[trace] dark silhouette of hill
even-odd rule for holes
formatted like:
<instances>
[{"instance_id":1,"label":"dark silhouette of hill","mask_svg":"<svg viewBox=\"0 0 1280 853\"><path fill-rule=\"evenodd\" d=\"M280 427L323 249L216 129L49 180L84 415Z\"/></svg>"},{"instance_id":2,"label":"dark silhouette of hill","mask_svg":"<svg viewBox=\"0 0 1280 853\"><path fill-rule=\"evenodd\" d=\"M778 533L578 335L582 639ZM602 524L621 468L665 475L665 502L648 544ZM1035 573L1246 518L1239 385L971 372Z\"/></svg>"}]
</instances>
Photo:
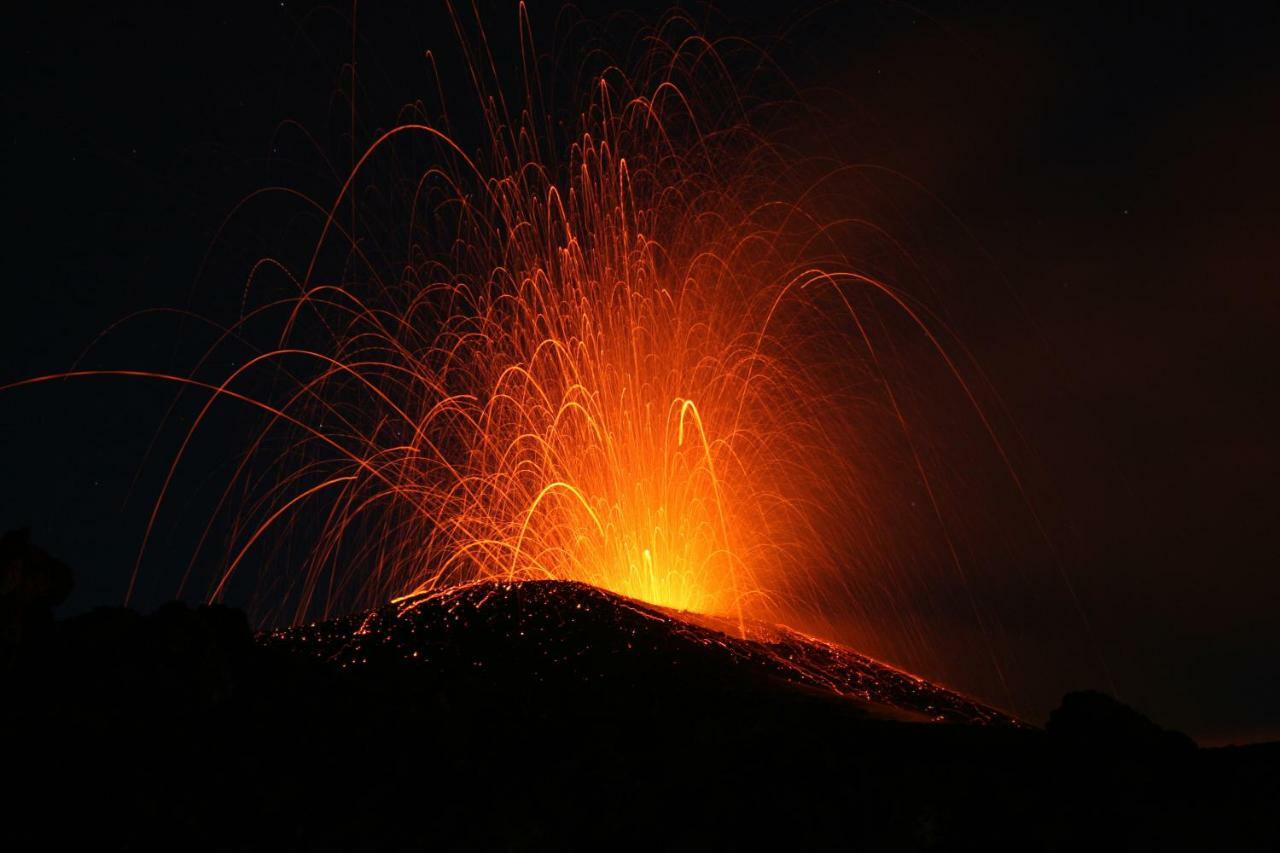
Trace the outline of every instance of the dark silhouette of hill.
<instances>
[{"instance_id":1,"label":"dark silhouette of hill","mask_svg":"<svg viewBox=\"0 0 1280 853\"><path fill-rule=\"evenodd\" d=\"M662 691L749 694L799 691L829 701L841 698L846 710L882 718L1011 726L1018 724L1007 715L843 647L799 634L785 627L670 611L583 584L565 581L481 582L391 605L377 611L278 632L263 639L268 646L311 655L343 667L392 667L409 664L431 678L465 677L503 683L523 683L536 690L606 689L620 694Z\"/></svg>"},{"instance_id":2,"label":"dark silhouette of hill","mask_svg":"<svg viewBox=\"0 0 1280 853\"><path fill-rule=\"evenodd\" d=\"M66 568L24 540L6 540L2 587L5 618L44 628L11 634L3 677L6 776L0 832L4 850L98 847L247 850L755 848L771 844L789 849L1265 849L1277 840L1273 808L1280 802L1280 744L1204 750L1100 693L1069 694L1043 731L844 649L769 626L751 625L745 638L575 583L484 584L382 610L255 638L242 614L229 608L168 605L149 615L111 607L56 623L42 620L56 595L27 595Z\"/></svg>"}]
</instances>

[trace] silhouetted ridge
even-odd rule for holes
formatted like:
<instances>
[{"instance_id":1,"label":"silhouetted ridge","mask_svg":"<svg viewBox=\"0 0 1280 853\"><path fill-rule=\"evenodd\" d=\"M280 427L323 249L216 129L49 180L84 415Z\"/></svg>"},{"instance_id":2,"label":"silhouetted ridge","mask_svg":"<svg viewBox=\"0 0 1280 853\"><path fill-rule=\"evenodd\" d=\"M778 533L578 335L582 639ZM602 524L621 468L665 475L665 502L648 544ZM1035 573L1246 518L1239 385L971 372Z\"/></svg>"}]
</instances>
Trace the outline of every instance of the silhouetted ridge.
<instances>
[{"instance_id":1,"label":"silhouetted ridge","mask_svg":"<svg viewBox=\"0 0 1280 853\"><path fill-rule=\"evenodd\" d=\"M1045 730L1056 739L1074 748L1101 751L1116 754L1175 754L1195 749L1195 743L1184 733L1162 728L1135 710L1099 691L1074 691L1065 695L1059 708L1052 712Z\"/></svg>"}]
</instances>

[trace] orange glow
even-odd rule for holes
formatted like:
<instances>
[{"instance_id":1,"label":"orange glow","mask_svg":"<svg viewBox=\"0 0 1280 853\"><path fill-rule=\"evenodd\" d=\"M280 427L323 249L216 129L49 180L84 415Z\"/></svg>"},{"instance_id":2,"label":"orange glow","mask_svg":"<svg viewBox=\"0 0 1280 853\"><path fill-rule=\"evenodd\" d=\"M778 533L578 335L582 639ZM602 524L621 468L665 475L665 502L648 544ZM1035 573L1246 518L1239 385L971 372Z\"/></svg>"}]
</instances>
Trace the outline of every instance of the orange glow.
<instances>
[{"instance_id":1,"label":"orange glow","mask_svg":"<svg viewBox=\"0 0 1280 853\"><path fill-rule=\"evenodd\" d=\"M236 462L195 554L214 536L215 518L232 516L230 545L209 593L217 600L252 566L263 576L266 606L286 621L400 600L487 579L580 581L663 607L726 617L742 632L750 619L812 626L832 595L883 595L893 580L865 471L877 441L858 416L872 409L906 433L906 421L881 366L877 341L889 312L934 352L980 411L924 308L847 256L817 191L840 168L803 162L758 131L714 44L669 23L630 76L606 63L586 88L575 129L553 130L533 71L517 109L491 94L474 56L471 70L488 132L487 150L475 154L453 137L447 117L417 106L362 150L336 196L322 204L290 189L267 188L249 198L277 192L319 214L317 241L305 267L264 258L251 269L243 297L249 306L266 276L282 274L294 291L246 310L220 343L269 323L279 334L253 357L212 381L203 362L189 375L117 370L116 375L156 378L211 392L169 468L146 531L149 540L187 449L219 399L250 405L266 419ZM360 188L377 185L379 165L404 162L385 195L402 200L390 229L406 235L400 254L377 253L360 231ZM923 463L913 451L894 464L933 496Z\"/></svg>"}]
</instances>

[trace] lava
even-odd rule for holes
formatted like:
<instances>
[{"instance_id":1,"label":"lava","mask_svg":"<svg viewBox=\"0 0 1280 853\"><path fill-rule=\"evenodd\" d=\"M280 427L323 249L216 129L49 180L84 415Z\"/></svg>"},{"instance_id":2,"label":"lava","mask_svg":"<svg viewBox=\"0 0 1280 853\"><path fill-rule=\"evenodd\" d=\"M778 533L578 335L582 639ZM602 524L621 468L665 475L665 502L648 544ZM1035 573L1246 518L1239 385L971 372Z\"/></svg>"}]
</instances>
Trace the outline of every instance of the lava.
<instances>
[{"instance_id":1,"label":"lava","mask_svg":"<svg viewBox=\"0 0 1280 853\"><path fill-rule=\"evenodd\" d=\"M891 561L869 467L883 465L868 412L906 432L906 420L881 361L891 313L935 353L986 421L922 304L866 270L842 248L819 186L839 168L805 161L758 129L753 110L714 45L677 18L656 33L630 73L606 61L588 79L572 122L558 125L542 101L543 83L527 64L519 99L485 75L493 60L462 36L486 133L478 151L453 133L447 113L416 104L361 152L335 197L324 203L281 189L322 217L309 261L300 269L268 257L255 264L245 284L243 313L192 372L70 371L19 384L86 375L119 375L173 382L208 395L171 462L152 512L130 591L188 448L220 401L257 410L263 423L237 456L182 583L229 518L230 543L207 595L215 601L256 566L268 621L295 623L485 581L577 581L670 610L727 617L744 637L752 620L804 625L859 594L883 596L884 578L859 572ZM265 326L274 338L233 369L211 377L220 345L248 341ZM390 225L363 213L361 190L374 186L398 201ZM924 465L912 446L910 457L891 462L933 496ZM284 276L294 293L253 303L267 274ZM400 234L398 252L376 251L364 229ZM521 45L534 56L524 17Z\"/></svg>"}]
</instances>

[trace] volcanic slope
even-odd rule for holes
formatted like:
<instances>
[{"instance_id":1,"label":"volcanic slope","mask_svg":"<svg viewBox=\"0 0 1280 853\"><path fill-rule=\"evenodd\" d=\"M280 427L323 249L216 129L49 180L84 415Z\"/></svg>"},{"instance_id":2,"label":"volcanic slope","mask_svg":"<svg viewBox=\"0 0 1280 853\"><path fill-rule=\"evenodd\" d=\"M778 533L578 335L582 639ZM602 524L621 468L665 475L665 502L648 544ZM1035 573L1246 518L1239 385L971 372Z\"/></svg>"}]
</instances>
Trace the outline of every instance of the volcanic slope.
<instances>
[{"instance_id":1,"label":"volcanic slope","mask_svg":"<svg viewBox=\"0 0 1280 853\"><path fill-rule=\"evenodd\" d=\"M785 627L751 621L742 632L737 621L670 611L577 582L541 580L533 581L486 581L404 600L368 613L295 627L261 637L266 646L311 655L346 668L413 671L428 677L502 689L602 692L613 695L674 693L783 694L832 699L874 718L1003 726L1020 725L1006 714L836 644L809 637Z\"/></svg>"},{"instance_id":2,"label":"volcanic slope","mask_svg":"<svg viewBox=\"0 0 1280 853\"><path fill-rule=\"evenodd\" d=\"M6 757L16 784L0 814L0 850L47 849L50 832L97 850L106 838L121 849L338 850L795 849L799 850L1060 849L1275 849L1276 745L1201 750L1100 694L1070 694L1043 731L850 651L773 626L749 625L668 612L586 586L562 582L489 583L393 604L373 612L253 637L243 613L225 607L170 604L148 615L113 607L54 623L51 618L6 674L0 722L13 735Z\"/></svg>"}]
</instances>

